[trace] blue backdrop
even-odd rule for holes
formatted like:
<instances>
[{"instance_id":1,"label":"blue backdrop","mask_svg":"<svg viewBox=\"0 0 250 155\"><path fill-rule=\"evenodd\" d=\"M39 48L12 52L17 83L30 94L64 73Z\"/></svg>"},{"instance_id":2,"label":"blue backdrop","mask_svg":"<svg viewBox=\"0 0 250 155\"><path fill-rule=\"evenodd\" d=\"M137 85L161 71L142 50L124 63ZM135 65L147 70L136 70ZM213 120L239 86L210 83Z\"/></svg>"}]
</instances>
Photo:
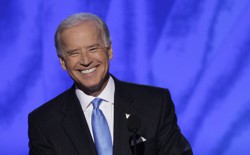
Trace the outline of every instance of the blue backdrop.
<instances>
[{"instance_id":1,"label":"blue backdrop","mask_svg":"<svg viewBox=\"0 0 250 155\"><path fill-rule=\"evenodd\" d=\"M0 87L0 155L26 155L28 151L27 124L27 116L29 112L71 86L72 82L68 75L60 67L53 43L53 37L57 26L61 20L73 13L80 12L92 12L102 17L107 23L110 28L113 44L114 58L111 62L111 73L121 80L169 88L176 107L178 122L183 132L190 142L196 155L244 155L249 154L250 132L250 19L250 0L155 0L151 1L139 0L56 0L0 0L0 46L1 50L0 61L1 82Z\"/></svg>"}]
</instances>

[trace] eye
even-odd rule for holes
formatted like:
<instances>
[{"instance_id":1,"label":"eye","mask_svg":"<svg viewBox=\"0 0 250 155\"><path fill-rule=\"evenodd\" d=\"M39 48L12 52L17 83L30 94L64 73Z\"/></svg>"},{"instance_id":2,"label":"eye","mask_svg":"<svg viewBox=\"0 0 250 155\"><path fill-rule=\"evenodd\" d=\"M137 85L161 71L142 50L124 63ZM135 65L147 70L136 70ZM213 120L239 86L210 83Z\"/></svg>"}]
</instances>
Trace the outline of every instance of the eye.
<instances>
[{"instance_id":1,"label":"eye","mask_svg":"<svg viewBox=\"0 0 250 155\"><path fill-rule=\"evenodd\" d=\"M76 50L72 51L68 51L67 54L69 56L78 56L80 53L80 51Z\"/></svg>"},{"instance_id":2,"label":"eye","mask_svg":"<svg viewBox=\"0 0 250 155\"><path fill-rule=\"evenodd\" d=\"M98 51L99 48L97 47L92 47L94 48L90 48L89 51L89 52L93 53Z\"/></svg>"}]
</instances>

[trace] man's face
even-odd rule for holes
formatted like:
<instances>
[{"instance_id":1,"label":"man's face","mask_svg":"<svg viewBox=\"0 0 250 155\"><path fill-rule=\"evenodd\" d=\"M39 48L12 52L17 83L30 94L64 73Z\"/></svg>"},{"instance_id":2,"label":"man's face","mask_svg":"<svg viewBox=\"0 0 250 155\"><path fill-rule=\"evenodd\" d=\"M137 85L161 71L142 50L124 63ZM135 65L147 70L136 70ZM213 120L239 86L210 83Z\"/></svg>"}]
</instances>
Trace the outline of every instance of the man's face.
<instances>
[{"instance_id":1,"label":"man's face","mask_svg":"<svg viewBox=\"0 0 250 155\"><path fill-rule=\"evenodd\" d=\"M60 59L60 63L64 70L67 70L72 79L74 80L77 86L87 94L95 96L99 95L106 85L108 80L109 74L109 61L112 57L112 53L111 44L109 47L105 47L105 44L102 37L102 32L95 24L95 22L86 22L80 25L72 27L63 31L61 35L61 39L63 47L62 55L63 55Z\"/></svg>"}]
</instances>

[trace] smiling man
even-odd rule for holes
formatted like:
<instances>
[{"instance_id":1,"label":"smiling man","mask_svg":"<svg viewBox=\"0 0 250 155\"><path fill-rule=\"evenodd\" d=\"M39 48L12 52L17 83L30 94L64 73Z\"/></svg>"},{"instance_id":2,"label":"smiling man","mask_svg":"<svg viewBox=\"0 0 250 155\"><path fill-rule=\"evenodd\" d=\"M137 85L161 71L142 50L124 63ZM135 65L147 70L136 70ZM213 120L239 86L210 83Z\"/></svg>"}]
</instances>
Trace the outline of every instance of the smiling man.
<instances>
[{"instance_id":1,"label":"smiling man","mask_svg":"<svg viewBox=\"0 0 250 155\"><path fill-rule=\"evenodd\" d=\"M60 36L62 48L61 55L59 55L61 65L62 65L63 69L67 70L72 79L75 81L76 86L89 95L95 96L99 95L106 85L108 81L109 77L108 71L109 69L109 61L112 57L111 43L104 38L105 34L103 30L95 25L98 23L95 21L87 21L82 24L67 29L61 32Z\"/></svg>"},{"instance_id":2,"label":"smiling man","mask_svg":"<svg viewBox=\"0 0 250 155\"><path fill-rule=\"evenodd\" d=\"M171 99L169 91L166 89L123 82L110 75L109 70L109 62L113 56L109 30L106 24L96 15L89 13L79 13L71 16L64 20L58 27L55 36L55 43L57 52L62 68L67 71L69 75L74 81L74 85L64 92L35 110L29 114L29 139L30 155L102 155L129 155L133 154L142 155L192 155L192 150L188 142L182 134L178 125L173 103Z\"/></svg>"}]
</instances>

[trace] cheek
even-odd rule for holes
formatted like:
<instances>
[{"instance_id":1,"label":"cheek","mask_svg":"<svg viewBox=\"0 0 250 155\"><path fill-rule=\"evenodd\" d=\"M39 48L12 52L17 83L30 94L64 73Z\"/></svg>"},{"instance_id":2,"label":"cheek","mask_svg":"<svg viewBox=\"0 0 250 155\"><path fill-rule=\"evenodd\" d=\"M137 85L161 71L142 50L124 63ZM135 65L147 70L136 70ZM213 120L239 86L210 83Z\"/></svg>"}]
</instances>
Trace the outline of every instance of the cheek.
<instances>
[{"instance_id":1,"label":"cheek","mask_svg":"<svg viewBox=\"0 0 250 155\"><path fill-rule=\"evenodd\" d=\"M66 65L67 70L73 70L77 64L78 61L76 60L69 59L71 60L67 60L65 63L65 67Z\"/></svg>"},{"instance_id":2,"label":"cheek","mask_svg":"<svg viewBox=\"0 0 250 155\"><path fill-rule=\"evenodd\" d=\"M109 58L108 54L103 52L104 53L100 53L96 55L95 55L92 57L94 61L95 58L95 61L98 61L102 63L102 64L106 64L109 60Z\"/></svg>"}]
</instances>

